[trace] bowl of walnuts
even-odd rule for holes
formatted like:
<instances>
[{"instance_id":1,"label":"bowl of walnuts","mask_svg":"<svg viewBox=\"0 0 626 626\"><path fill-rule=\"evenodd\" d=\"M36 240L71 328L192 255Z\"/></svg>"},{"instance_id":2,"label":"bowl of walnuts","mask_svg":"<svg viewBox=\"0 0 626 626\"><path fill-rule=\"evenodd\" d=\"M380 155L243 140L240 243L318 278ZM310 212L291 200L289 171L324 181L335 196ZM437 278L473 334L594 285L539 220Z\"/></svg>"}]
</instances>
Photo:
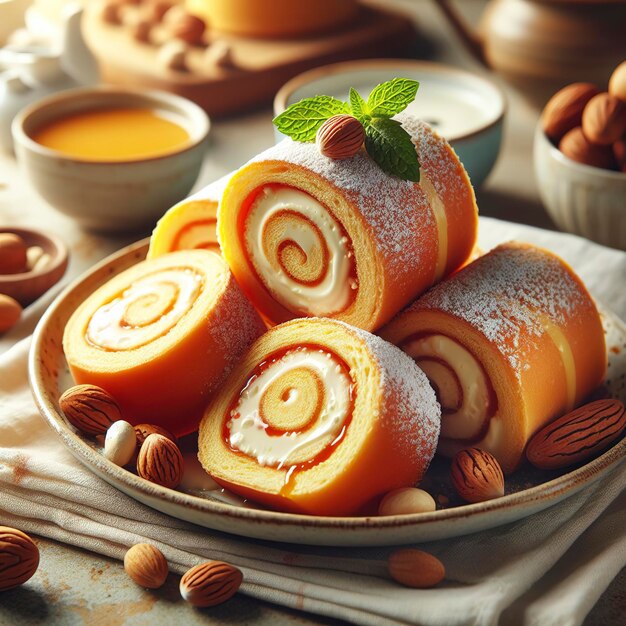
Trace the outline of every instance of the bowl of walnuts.
<instances>
[{"instance_id":1,"label":"bowl of walnuts","mask_svg":"<svg viewBox=\"0 0 626 626\"><path fill-rule=\"evenodd\" d=\"M534 167L541 197L548 212L559 228L615 248L626 250L626 60L612 72L606 91L591 83L573 83L558 91L546 104L536 130L534 142Z\"/></svg>"}]
</instances>

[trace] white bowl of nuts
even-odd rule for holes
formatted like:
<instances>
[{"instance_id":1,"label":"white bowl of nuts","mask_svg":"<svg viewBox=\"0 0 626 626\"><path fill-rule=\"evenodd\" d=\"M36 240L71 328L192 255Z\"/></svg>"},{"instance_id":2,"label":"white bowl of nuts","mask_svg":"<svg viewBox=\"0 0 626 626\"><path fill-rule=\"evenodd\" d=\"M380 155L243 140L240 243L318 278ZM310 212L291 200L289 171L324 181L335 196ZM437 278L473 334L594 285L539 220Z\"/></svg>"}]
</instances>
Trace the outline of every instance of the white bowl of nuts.
<instances>
[{"instance_id":1,"label":"white bowl of nuts","mask_svg":"<svg viewBox=\"0 0 626 626\"><path fill-rule=\"evenodd\" d=\"M548 212L558 227L565 231L584 236L605 245L626 250L626 61L614 71L609 82L609 92L602 92L594 85L587 83L574 83L556 93L546 106L536 130L534 142L534 167L541 197Z\"/></svg>"}]
</instances>

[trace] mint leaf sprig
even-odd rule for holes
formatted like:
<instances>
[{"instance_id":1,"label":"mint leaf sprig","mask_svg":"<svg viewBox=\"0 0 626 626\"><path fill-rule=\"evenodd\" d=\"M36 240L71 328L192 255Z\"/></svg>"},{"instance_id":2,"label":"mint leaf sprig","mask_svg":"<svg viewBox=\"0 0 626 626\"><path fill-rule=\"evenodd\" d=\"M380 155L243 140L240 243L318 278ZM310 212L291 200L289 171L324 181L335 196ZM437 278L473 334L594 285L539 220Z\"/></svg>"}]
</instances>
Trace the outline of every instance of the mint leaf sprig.
<instances>
[{"instance_id":1,"label":"mint leaf sprig","mask_svg":"<svg viewBox=\"0 0 626 626\"><path fill-rule=\"evenodd\" d=\"M280 132L299 142L314 142L319 128L326 120L335 115L344 114L352 115L363 125L365 132L365 148L370 157L386 172L407 181L420 182L420 166L416 150L409 135L396 120L390 118L405 109L408 104L414 100L419 86L419 82L404 78L394 78L375 87L366 100L352 87L349 93L349 102L345 102L329 96L318 96L304 99L291 105L272 121Z\"/></svg>"}]
</instances>

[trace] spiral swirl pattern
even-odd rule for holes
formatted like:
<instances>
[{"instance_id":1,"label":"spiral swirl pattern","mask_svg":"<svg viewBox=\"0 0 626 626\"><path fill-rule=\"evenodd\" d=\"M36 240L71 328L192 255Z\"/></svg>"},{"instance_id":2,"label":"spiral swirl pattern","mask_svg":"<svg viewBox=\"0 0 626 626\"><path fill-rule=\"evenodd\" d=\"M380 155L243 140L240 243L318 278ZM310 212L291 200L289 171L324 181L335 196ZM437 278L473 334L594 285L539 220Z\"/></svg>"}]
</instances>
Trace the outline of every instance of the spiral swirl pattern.
<instances>
[{"instance_id":1,"label":"spiral swirl pattern","mask_svg":"<svg viewBox=\"0 0 626 626\"><path fill-rule=\"evenodd\" d=\"M341 226L325 207L308 194L296 189L279 185L266 185L258 194L251 206L245 223L245 244L251 263L259 277L278 302L286 308L298 314L326 316L345 310L355 296L358 286L355 278L353 253L349 239Z\"/></svg>"},{"instance_id":2,"label":"spiral swirl pattern","mask_svg":"<svg viewBox=\"0 0 626 626\"><path fill-rule=\"evenodd\" d=\"M169 332L191 308L201 292L203 283L202 276L190 269L181 268L162 271L144 277L136 281L118 297L97 309L89 321L86 333L86 340L93 346L109 351L133 350L150 343Z\"/></svg>"},{"instance_id":3,"label":"spiral swirl pattern","mask_svg":"<svg viewBox=\"0 0 626 626\"><path fill-rule=\"evenodd\" d=\"M404 351L414 359L427 376L435 390L442 409L441 437L459 440L474 441L479 439L485 434L490 418L494 415L495 394L484 368L470 351L453 339L441 334L424 334L408 338L401 346Z\"/></svg>"},{"instance_id":4,"label":"spiral swirl pattern","mask_svg":"<svg viewBox=\"0 0 626 626\"><path fill-rule=\"evenodd\" d=\"M230 417L225 425L224 435L230 447L253 458L262 466L289 467L314 463L329 446L340 439L352 412L352 383L347 366L333 353L315 347L298 347L262 363L249 380L230 412Z\"/></svg>"},{"instance_id":5,"label":"spiral swirl pattern","mask_svg":"<svg viewBox=\"0 0 626 626\"><path fill-rule=\"evenodd\" d=\"M216 224L217 220L213 217L194 221L183 225L173 238L170 247L170 251L180 250L203 249L211 250L219 253L220 249L216 233Z\"/></svg>"}]
</instances>

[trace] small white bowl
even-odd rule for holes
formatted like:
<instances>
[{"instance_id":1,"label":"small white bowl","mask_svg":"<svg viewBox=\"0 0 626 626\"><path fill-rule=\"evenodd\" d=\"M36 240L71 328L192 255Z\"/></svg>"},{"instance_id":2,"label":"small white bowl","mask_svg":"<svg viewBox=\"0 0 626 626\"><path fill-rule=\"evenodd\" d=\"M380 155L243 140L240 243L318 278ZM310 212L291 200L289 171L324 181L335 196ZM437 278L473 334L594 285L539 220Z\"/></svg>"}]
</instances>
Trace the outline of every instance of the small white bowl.
<instances>
[{"instance_id":1,"label":"small white bowl","mask_svg":"<svg viewBox=\"0 0 626 626\"><path fill-rule=\"evenodd\" d=\"M100 87L64 91L45 98L21 111L11 124L17 159L38 192L51 206L74 219L85 229L102 232L132 232L150 228L165 211L187 195L199 175L210 123L206 113L195 104L181 97L163 92L117 88ZM166 113L174 118L190 135L190 141L177 149L159 156L121 161L98 161L71 157L38 144L31 137L37 130L53 120L76 112L111 107L145 107Z\"/></svg>"},{"instance_id":2,"label":"small white bowl","mask_svg":"<svg viewBox=\"0 0 626 626\"><path fill-rule=\"evenodd\" d=\"M495 85L482 77L460 69L436 63L401 59L376 59L344 62L326 66L305 72L287 82L278 92L274 101L274 112L277 116L290 105L304 98L319 95L329 95L347 101L349 88L354 87L365 99L375 85L396 77L404 77L419 81L420 85L414 102L407 107L407 111L416 115L427 122L450 142L466 169L474 186L480 186L493 168L500 149L506 103L503 92ZM277 140L284 138L277 130Z\"/></svg>"},{"instance_id":3,"label":"small white bowl","mask_svg":"<svg viewBox=\"0 0 626 626\"><path fill-rule=\"evenodd\" d=\"M561 230L584 236L599 243L626 251L626 173L607 170L578 163L568 158L552 144L538 123L534 139L534 168L541 198L550 216Z\"/></svg>"}]
</instances>

